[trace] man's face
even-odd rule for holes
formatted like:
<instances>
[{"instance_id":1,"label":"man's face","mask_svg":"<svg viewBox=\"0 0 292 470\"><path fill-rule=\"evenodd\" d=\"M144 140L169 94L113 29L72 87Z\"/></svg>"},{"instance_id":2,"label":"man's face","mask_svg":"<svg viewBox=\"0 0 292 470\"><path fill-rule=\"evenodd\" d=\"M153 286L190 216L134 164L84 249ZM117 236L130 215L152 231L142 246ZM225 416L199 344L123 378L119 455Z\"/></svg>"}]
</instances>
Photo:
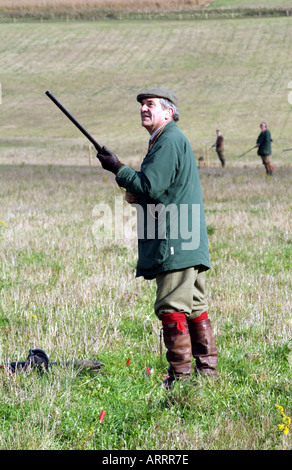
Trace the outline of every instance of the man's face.
<instances>
[{"instance_id":1,"label":"man's face","mask_svg":"<svg viewBox=\"0 0 292 470\"><path fill-rule=\"evenodd\" d=\"M160 127L170 121L172 118L173 111L172 108L164 109L162 107L159 98L144 98L141 103L141 122L142 126L146 128L150 134L151 134Z\"/></svg>"}]
</instances>

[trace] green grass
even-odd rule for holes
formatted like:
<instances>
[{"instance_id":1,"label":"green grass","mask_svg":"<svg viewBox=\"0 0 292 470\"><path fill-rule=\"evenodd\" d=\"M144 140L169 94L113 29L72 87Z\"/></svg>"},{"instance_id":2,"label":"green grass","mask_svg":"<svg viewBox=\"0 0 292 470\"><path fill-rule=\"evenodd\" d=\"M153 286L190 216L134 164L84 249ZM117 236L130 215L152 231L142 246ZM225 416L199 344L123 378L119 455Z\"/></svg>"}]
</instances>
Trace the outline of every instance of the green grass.
<instances>
[{"instance_id":1,"label":"green grass","mask_svg":"<svg viewBox=\"0 0 292 470\"><path fill-rule=\"evenodd\" d=\"M5 119L0 131L0 356L2 364L25 359L30 348L43 348L51 360L60 363L73 359L97 359L105 365L99 373L56 365L46 374L22 373L12 376L5 370L0 370L0 449L192 450L196 449L291 450L291 431L287 436L277 427L283 421L276 404L282 405L287 416L291 416L291 203L291 161L289 152L281 152L284 147L291 147L291 106L288 102L289 66L291 31L289 18L260 19L170 22L100 22L0 24L0 40L2 99L1 110ZM153 85L175 88L179 97L181 118L179 124L190 140L197 159L214 142L216 126L221 126L226 139L227 168L222 170L214 153L210 151L210 167L200 169L210 246L212 269L208 272L209 308L219 354L219 379L214 383L194 376L191 383L167 393L160 384L167 369L164 346L160 355L160 325L153 312L155 283L135 278L136 241L94 238L95 206L102 202L113 205L116 197L123 196L112 176L101 169L92 152L92 166L87 141L44 94L48 88L98 140L117 152L121 159L138 168L146 149L148 135L140 128L137 92ZM254 145L262 118L268 120L273 136L273 159L276 168L273 178L266 178L262 164L254 152L239 160L238 155ZM102 409L106 412L104 422L98 421Z\"/></svg>"},{"instance_id":2,"label":"green grass","mask_svg":"<svg viewBox=\"0 0 292 470\"><path fill-rule=\"evenodd\" d=\"M92 210L101 193L108 202L121 195L112 178L104 181L102 170L90 167L57 167L4 165L2 169L1 193L6 209L5 225L1 226L1 299L0 310L1 358L3 362L25 359L31 346L43 348L52 361L62 362L75 358L97 359L105 364L100 373L56 366L41 378L35 373L1 374L1 434L0 445L2 449L164 449L181 450L204 449L289 449L290 433L286 436L277 428L282 419L274 404L282 404L287 415L291 417L291 364L289 358L291 344L290 275L291 246L289 189L291 182L291 170L280 169L273 180L265 177L262 169L226 169L225 173L215 168L200 169L209 235L212 269L208 275L210 310L219 353L219 379L215 383L194 377L189 385L166 392L160 385L167 368L164 346L160 356L159 333L160 325L153 312L155 283L134 278L136 254L136 241L94 239L92 232L94 221ZM102 409L106 412L104 422L98 421ZM37 179L38 185L28 184ZM153 371L149 376L147 366Z\"/></svg>"},{"instance_id":3,"label":"green grass","mask_svg":"<svg viewBox=\"0 0 292 470\"><path fill-rule=\"evenodd\" d=\"M261 8L265 9L272 8L280 8L291 7L291 2L288 0L265 0L267 1L260 0L256 0L256 2L251 0L214 0L209 4L209 9L221 7L230 8Z\"/></svg>"}]
</instances>

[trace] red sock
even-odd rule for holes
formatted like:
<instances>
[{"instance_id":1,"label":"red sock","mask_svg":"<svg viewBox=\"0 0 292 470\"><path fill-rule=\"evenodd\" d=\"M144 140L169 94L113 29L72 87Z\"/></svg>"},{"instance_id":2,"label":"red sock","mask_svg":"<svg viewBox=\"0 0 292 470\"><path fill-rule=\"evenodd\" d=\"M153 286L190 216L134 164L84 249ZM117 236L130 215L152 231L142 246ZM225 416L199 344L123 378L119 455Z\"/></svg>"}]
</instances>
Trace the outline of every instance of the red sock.
<instances>
[{"instance_id":1,"label":"red sock","mask_svg":"<svg viewBox=\"0 0 292 470\"><path fill-rule=\"evenodd\" d=\"M161 319L162 323L163 327L164 326L171 323L176 323L177 325L177 330L180 331L184 331L185 333L186 329L184 323L185 321L186 323L186 317L184 313L178 312L170 312L172 313L167 313L163 315Z\"/></svg>"},{"instance_id":2,"label":"red sock","mask_svg":"<svg viewBox=\"0 0 292 470\"><path fill-rule=\"evenodd\" d=\"M208 318L208 314L206 310L205 312L204 312L199 316L189 321L192 323L195 323L200 321L207 320Z\"/></svg>"}]
</instances>

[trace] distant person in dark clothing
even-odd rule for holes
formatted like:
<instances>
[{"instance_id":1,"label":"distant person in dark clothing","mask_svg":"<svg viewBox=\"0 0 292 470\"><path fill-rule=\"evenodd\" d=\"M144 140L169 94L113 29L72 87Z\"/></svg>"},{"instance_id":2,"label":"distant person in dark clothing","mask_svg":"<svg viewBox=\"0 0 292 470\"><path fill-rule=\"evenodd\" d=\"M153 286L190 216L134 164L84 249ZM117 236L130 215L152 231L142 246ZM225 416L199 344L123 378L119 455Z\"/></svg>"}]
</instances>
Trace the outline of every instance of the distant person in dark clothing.
<instances>
[{"instance_id":1,"label":"distant person in dark clothing","mask_svg":"<svg viewBox=\"0 0 292 470\"><path fill-rule=\"evenodd\" d=\"M218 129L216 130L217 136L217 138L215 144L211 147L215 147L218 157L221 163L222 167L225 167L224 147L224 139L220 130Z\"/></svg>"},{"instance_id":2,"label":"distant person in dark clothing","mask_svg":"<svg viewBox=\"0 0 292 470\"><path fill-rule=\"evenodd\" d=\"M258 148L258 155L262 158L262 162L264 165L266 170L266 174L270 176L272 176L274 168L271 162L271 154L272 156L271 143L272 141L271 134L267 127L267 123L263 121L260 125L261 131L257 139L256 145Z\"/></svg>"}]
</instances>

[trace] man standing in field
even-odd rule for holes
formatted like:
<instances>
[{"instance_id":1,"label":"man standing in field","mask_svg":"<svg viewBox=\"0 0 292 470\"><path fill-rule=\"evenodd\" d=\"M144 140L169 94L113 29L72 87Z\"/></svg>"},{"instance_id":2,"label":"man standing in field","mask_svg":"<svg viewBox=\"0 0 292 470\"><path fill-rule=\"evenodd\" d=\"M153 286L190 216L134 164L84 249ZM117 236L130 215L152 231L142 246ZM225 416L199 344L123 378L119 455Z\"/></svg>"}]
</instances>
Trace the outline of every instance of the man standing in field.
<instances>
[{"instance_id":1,"label":"man standing in field","mask_svg":"<svg viewBox=\"0 0 292 470\"><path fill-rule=\"evenodd\" d=\"M271 139L271 134L267 127L267 123L263 121L260 125L261 131L257 139L256 145L258 148L258 155L262 157L262 162L264 165L266 170L266 174L270 176L272 176L274 168L271 162L271 153L272 155L271 147L272 137Z\"/></svg>"},{"instance_id":2,"label":"man standing in field","mask_svg":"<svg viewBox=\"0 0 292 470\"><path fill-rule=\"evenodd\" d=\"M200 183L194 155L190 144L176 124L179 118L176 95L172 90L156 88L139 93L136 100L141 103L141 124L150 134L149 149L138 172L119 161L116 155L105 147L97 155L104 169L115 173L118 185L126 189L126 202L136 205L138 217L138 261L136 275L149 279L155 279L157 288L154 308L157 316L162 322L164 340L167 351L166 356L169 363L169 376L164 382L165 388L170 389L175 380L188 380L192 372L192 354L196 362L196 371L203 375L217 375L217 352L211 325L207 312L206 291L206 272L210 267L208 241Z\"/></svg>"},{"instance_id":3,"label":"man standing in field","mask_svg":"<svg viewBox=\"0 0 292 470\"><path fill-rule=\"evenodd\" d=\"M222 134L220 130L218 128L216 131L217 135L217 138L215 144L211 147L215 147L216 151L222 167L225 167L224 147L224 139Z\"/></svg>"}]
</instances>

